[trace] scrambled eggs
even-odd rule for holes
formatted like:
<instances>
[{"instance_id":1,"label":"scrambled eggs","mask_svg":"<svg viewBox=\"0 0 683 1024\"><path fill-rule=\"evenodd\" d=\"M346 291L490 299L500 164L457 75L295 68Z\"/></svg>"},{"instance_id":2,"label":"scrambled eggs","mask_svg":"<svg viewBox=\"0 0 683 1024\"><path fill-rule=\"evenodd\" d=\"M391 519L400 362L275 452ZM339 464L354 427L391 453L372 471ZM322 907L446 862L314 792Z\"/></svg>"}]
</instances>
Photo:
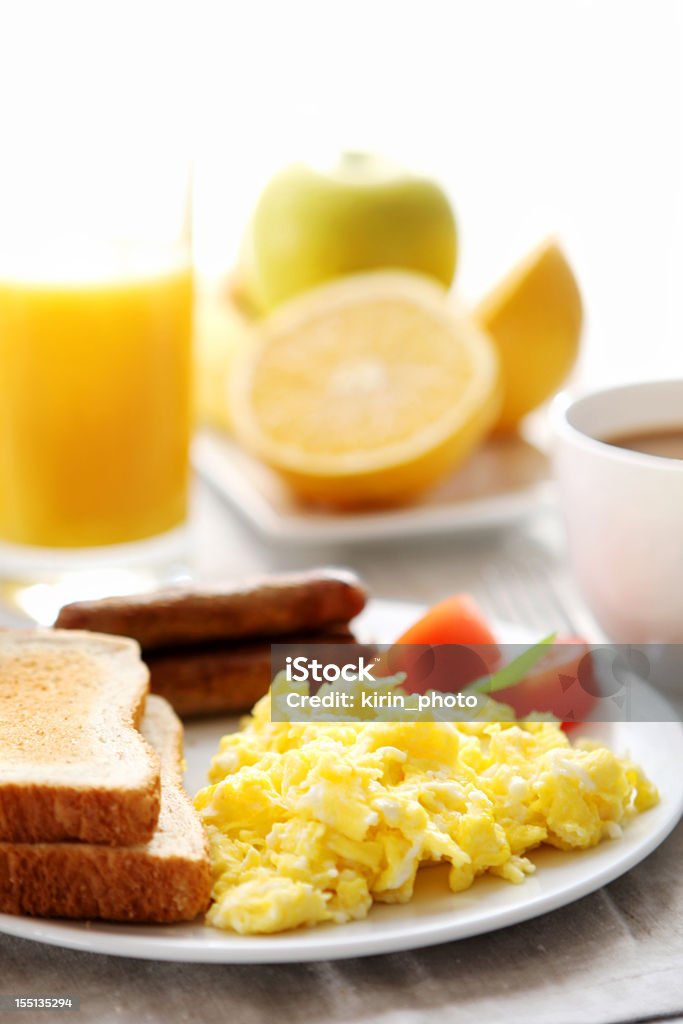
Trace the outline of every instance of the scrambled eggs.
<instances>
[{"instance_id":1,"label":"scrambled eggs","mask_svg":"<svg viewBox=\"0 0 683 1024\"><path fill-rule=\"evenodd\" d=\"M388 903L409 901L420 865L438 862L450 863L449 884L454 892L466 889L485 871L516 883L535 870L525 853L544 842L565 850L586 848L621 834L621 825L630 816L657 803L657 791L636 766L601 747L580 742L574 747L556 722L473 721L270 722L270 694L258 703L240 733L224 736L210 769L210 785L198 793L195 803L208 830L214 868L213 903L207 923L243 933L269 933L322 922L344 922L365 917L374 900Z\"/></svg>"}]
</instances>

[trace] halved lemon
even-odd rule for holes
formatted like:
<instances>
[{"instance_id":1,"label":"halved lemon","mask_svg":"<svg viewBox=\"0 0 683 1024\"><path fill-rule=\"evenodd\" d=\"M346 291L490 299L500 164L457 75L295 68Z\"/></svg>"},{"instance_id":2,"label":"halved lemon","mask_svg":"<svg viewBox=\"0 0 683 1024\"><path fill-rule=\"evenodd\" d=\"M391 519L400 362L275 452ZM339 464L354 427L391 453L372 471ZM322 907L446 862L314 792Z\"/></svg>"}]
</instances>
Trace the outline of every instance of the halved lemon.
<instances>
[{"instance_id":1,"label":"halved lemon","mask_svg":"<svg viewBox=\"0 0 683 1024\"><path fill-rule=\"evenodd\" d=\"M231 404L235 431L246 447L281 474L302 498L343 508L403 502L433 484L464 460L483 439L498 416L500 404L498 361L491 341L463 311L454 308L443 287L415 273L380 271L346 277L317 288L285 304L266 320L253 345L245 349L233 368Z\"/></svg>"},{"instance_id":2,"label":"halved lemon","mask_svg":"<svg viewBox=\"0 0 683 1024\"><path fill-rule=\"evenodd\" d=\"M493 340L499 357L503 390L503 403L497 427L500 431L513 430L524 416L552 396L563 383L573 366L578 353L583 318L580 292L572 270L564 254L556 242L551 239L542 243L515 267L481 302L474 312L477 321Z\"/></svg>"},{"instance_id":3,"label":"halved lemon","mask_svg":"<svg viewBox=\"0 0 683 1024\"><path fill-rule=\"evenodd\" d=\"M195 336L195 410L198 421L228 431L232 429L230 404L228 398L230 376L236 353L251 342L252 324L236 305L224 285L214 284L200 289L196 303Z\"/></svg>"}]
</instances>

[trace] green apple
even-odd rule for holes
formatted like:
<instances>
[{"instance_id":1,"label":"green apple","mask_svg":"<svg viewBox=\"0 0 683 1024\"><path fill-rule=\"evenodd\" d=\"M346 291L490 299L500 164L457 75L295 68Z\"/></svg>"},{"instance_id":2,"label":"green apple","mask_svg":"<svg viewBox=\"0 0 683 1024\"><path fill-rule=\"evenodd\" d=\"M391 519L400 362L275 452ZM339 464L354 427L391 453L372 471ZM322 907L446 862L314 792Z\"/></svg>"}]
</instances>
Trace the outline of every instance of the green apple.
<instances>
[{"instance_id":1,"label":"green apple","mask_svg":"<svg viewBox=\"0 0 683 1024\"><path fill-rule=\"evenodd\" d=\"M345 153L333 168L325 172L301 163L284 168L272 178L259 199L243 247L243 280L253 306L266 313L292 296L331 278L377 268L407 269L433 277L448 287L452 282L456 263L457 237L455 219L447 196L436 183L366 153Z\"/></svg>"}]
</instances>

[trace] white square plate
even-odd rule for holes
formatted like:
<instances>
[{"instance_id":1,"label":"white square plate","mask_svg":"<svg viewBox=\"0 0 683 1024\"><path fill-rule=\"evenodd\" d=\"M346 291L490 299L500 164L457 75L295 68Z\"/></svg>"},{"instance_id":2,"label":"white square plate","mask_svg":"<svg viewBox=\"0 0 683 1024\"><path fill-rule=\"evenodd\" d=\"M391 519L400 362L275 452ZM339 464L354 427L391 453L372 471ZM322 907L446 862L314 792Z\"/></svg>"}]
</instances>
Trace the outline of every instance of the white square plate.
<instances>
[{"instance_id":1,"label":"white square plate","mask_svg":"<svg viewBox=\"0 0 683 1024\"><path fill-rule=\"evenodd\" d=\"M276 474L253 459L225 434L204 427L196 436L193 449L193 461L198 472L256 530L271 540L303 544L349 541L357 542L432 534L456 533L491 526L500 526L520 518L538 507L550 488L548 458L540 449L519 437L491 439L444 482L410 505L384 510L341 513L312 508L299 503Z\"/></svg>"}]
</instances>

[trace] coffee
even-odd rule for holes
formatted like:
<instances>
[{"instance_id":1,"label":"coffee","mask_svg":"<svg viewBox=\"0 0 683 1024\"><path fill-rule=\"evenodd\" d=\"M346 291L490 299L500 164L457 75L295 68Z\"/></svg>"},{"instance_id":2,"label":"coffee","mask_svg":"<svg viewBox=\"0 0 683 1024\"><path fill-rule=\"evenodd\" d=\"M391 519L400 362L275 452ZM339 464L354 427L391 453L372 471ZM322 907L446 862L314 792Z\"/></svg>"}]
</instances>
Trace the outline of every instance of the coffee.
<instances>
[{"instance_id":1,"label":"coffee","mask_svg":"<svg viewBox=\"0 0 683 1024\"><path fill-rule=\"evenodd\" d=\"M683 426L672 425L668 427L655 428L616 435L604 439L607 444L641 453L675 459L683 459Z\"/></svg>"}]
</instances>

